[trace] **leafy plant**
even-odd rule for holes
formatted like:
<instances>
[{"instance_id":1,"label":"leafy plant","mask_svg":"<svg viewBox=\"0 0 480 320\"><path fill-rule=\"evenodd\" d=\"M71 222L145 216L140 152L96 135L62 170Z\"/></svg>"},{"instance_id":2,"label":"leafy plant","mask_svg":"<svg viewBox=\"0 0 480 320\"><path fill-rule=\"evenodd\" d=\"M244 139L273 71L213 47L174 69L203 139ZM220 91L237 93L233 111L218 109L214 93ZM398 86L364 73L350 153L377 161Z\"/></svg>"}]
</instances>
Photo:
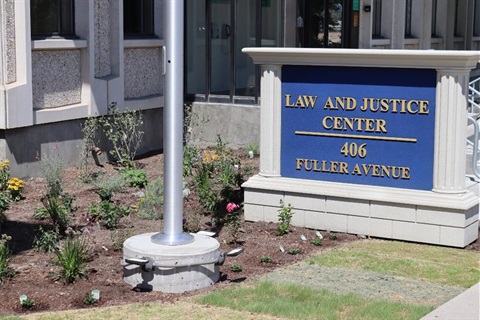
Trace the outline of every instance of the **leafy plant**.
<instances>
[{"instance_id":1,"label":"leafy plant","mask_svg":"<svg viewBox=\"0 0 480 320\"><path fill-rule=\"evenodd\" d=\"M151 182L147 184L144 191L144 195L137 204L137 216L143 219L156 220L163 218L162 207L164 199L163 198L163 184L160 179L156 179Z\"/></svg>"},{"instance_id":2,"label":"leafy plant","mask_svg":"<svg viewBox=\"0 0 480 320\"><path fill-rule=\"evenodd\" d=\"M133 167L134 163L133 160L140 145L143 137L144 132L139 129L143 124L141 111L133 110L127 110L123 112L119 111L116 102L109 104L108 108L107 115L99 118L99 122L107 138L112 144L113 148L110 152L119 164L128 167Z\"/></svg>"},{"instance_id":3,"label":"leafy plant","mask_svg":"<svg viewBox=\"0 0 480 320\"><path fill-rule=\"evenodd\" d=\"M83 301L84 304L87 305L91 305L97 303L98 301L93 295L92 293L87 293Z\"/></svg>"},{"instance_id":4,"label":"leafy plant","mask_svg":"<svg viewBox=\"0 0 480 320\"><path fill-rule=\"evenodd\" d=\"M291 204L288 204L286 207L281 199L280 201L281 209L278 210L278 219L280 223L277 230L277 234L280 235L284 235L288 233L289 231L290 224L293 214L293 208Z\"/></svg>"},{"instance_id":5,"label":"leafy plant","mask_svg":"<svg viewBox=\"0 0 480 320\"><path fill-rule=\"evenodd\" d=\"M85 268L90 255L90 249L86 241L83 237L67 237L61 246L55 252L56 256L54 262L55 265L62 267L58 279L62 280L66 283L72 283L79 278L85 276Z\"/></svg>"},{"instance_id":6,"label":"leafy plant","mask_svg":"<svg viewBox=\"0 0 480 320\"><path fill-rule=\"evenodd\" d=\"M36 219L43 219L50 218L52 221L54 226L60 230L64 230L68 225L70 220L71 198L67 197L67 205L65 205L63 196L53 195L47 195L41 199L41 201L45 208L37 208L33 216Z\"/></svg>"},{"instance_id":7,"label":"leafy plant","mask_svg":"<svg viewBox=\"0 0 480 320\"><path fill-rule=\"evenodd\" d=\"M11 252L9 248L8 243L11 239L11 237L5 234L2 234L0 240L0 284L2 284L5 277L11 277L13 274L13 272L9 267L10 258Z\"/></svg>"},{"instance_id":8,"label":"leafy plant","mask_svg":"<svg viewBox=\"0 0 480 320\"><path fill-rule=\"evenodd\" d=\"M194 145L185 145L183 148L183 177L188 177L193 175L193 170L195 163L197 160L199 155L198 151Z\"/></svg>"},{"instance_id":9,"label":"leafy plant","mask_svg":"<svg viewBox=\"0 0 480 320\"><path fill-rule=\"evenodd\" d=\"M232 265L230 269L231 269L232 272L240 272L242 271L242 267L239 265L233 264L235 265Z\"/></svg>"},{"instance_id":10,"label":"leafy plant","mask_svg":"<svg viewBox=\"0 0 480 320\"><path fill-rule=\"evenodd\" d=\"M105 200L110 201L113 196L113 193L122 189L125 185L125 181L123 177L117 174L113 175L101 175L96 178L92 183L96 190L95 191L99 196L102 201Z\"/></svg>"},{"instance_id":11,"label":"leafy plant","mask_svg":"<svg viewBox=\"0 0 480 320\"><path fill-rule=\"evenodd\" d=\"M302 253L301 252L301 250L297 248L292 248L288 250L288 254L295 255Z\"/></svg>"},{"instance_id":12,"label":"leafy plant","mask_svg":"<svg viewBox=\"0 0 480 320\"><path fill-rule=\"evenodd\" d=\"M91 215L91 220L96 222L101 221L104 226L108 229L115 229L118 227L120 218L126 216L130 215L130 209L121 205L117 205L107 200L103 200L99 203L90 205L87 212Z\"/></svg>"},{"instance_id":13,"label":"leafy plant","mask_svg":"<svg viewBox=\"0 0 480 320\"><path fill-rule=\"evenodd\" d=\"M267 256L263 256L260 258L260 262L263 263L272 263L273 261L271 257Z\"/></svg>"},{"instance_id":14,"label":"leafy plant","mask_svg":"<svg viewBox=\"0 0 480 320\"><path fill-rule=\"evenodd\" d=\"M9 161L10 160L6 159L2 161L0 161L0 191L3 191L7 189L7 182L10 178L10 168Z\"/></svg>"},{"instance_id":15,"label":"leafy plant","mask_svg":"<svg viewBox=\"0 0 480 320\"><path fill-rule=\"evenodd\" d=\"M134 233L133 229L116 229L118 230L114 230L110 233L112 244L112 246L115 251L119 251L123 249L123 244L126 240L134 235Z\"/></svg>"},{"instance_id":16,"label":"leafy plant","mask_svg":"<svg viewBox=\"0 0 480 320\"><path fill-rule=\"evenodd\" d=\"M99 128L99 123L98 118L88 117L84 122L81 129L83 136L84 147L82 153L82 157L84 162L83 167L84 171L83 172L83 180L88 181L90 175L88 168L88 159L89 153L94 152L94 151L98 144L98 140L96 138L97 132Z\"/></svg>"},{"instance_id":17,"label":"leafy plant","mask_svg":"<svg viewBox=\"0 0 480 320\"><path fill-rule=\"evenodd\" d=\"M47 195L51 197L56 197L62 195L62 190L64 179L64 168L63 163L58 153L55 153L51 155L43 155L41 161L41 169L43 177L45 180L45 184L47 191Z\"/></svg>"},{"instance_id":18,"label":"leafy plant","mask_svg":"<svg viewBox=\"0 0 480 320\"><path fill-rule=\"evenodd\" d=\"M233 239L235 243L238 239L238 232L242 225L242 221L239 210L240 206L232 202L228 203L226 208L227 212L224 219L224 223L227 227L229 231L229 234Z\"/></svg>"},{"instance_id":19,"label":"leafy plant","mask_svg":"<svg viewBox=\"0 0 480 320\"><path fill-rule=\"evenodd\" d=\"M33 248L40 251L47 252L54 252L58 243L60 240L59 229L49 230L45 230L41 225L38 230L38 234L35 237L33 243Z\"/></svg>"},{"instance_id":20,"label":"leafy plant","mask_svg":"<svg viewBox=\"0 0 480 320\"><path fill-rule=\"evenodd\" d=\"M6 216L4 212L8 209L10 201L10 197L4 192L0 191L0 225L6 221Z\"/></svg>"},{"instance_id":21,"label":"leafy plant","mask_svg":"<svg viewBox=\"0 0 480 320\"><path fill-rule=\"evenodd\" d=\"M9 179L7 183L7 190L9 191L11 199L14 201L18 201L22 199L21 193L24 188L24 181L15 177L10 179Z\"/></svg>"},{"instance_id":22,"label":"leafy plant","mask_svg":"<svg viewBox=\"0 0 480 320\"><path fill-rule=\"evenodd\" d=\"M27 309L32 309L34 307L35 303L34 299L30 298L27 297L26 299L22 300L21 300L20 304L22 308Z\"/></svg>"},{"instance_id":23,"label":"leafy plant","mask_svg":"<svg viewBox=\"0 0 480 320\"><path fill-rule=\"evenodd\" d=\"M250 157L250 151L253 155L254 156L258 156L259 154L259 144L256 142L251 142L246 146L245 151L247 157Z\"/></svg>"},{"instance_id":24,"label":"leafy plant","mask_svg":"<svg viewBox=\"0 0 480 320\"><path fill-rule=\"evenodd\" d=\"M126 183L132 187L144 188L147 184L147 176L145 170L141 169L137 169L128 167L122 171L123 177Z\"/></svg>"},{"instance_id":25,"label":"leafy plant","mask_svg":"<svg viewBox=\"0 0 480 320\"><path fill-rule=\"evenodd\" d=\"M337 240L338 237L337 236L335 233L329 233L328 237L329 237L330 240Z\"/></svg>"},{"instance_id":26,"label":"leafy plant","mask_svg":"<svg viewBox=\"0 0 480 320\"><path fill-rule=\"evenodd\" d=\"M311 241L312 244L316 246L322 246L323 244L323 240L319 238L315 238L315 239Z\"/></svg>"}]
</instances>

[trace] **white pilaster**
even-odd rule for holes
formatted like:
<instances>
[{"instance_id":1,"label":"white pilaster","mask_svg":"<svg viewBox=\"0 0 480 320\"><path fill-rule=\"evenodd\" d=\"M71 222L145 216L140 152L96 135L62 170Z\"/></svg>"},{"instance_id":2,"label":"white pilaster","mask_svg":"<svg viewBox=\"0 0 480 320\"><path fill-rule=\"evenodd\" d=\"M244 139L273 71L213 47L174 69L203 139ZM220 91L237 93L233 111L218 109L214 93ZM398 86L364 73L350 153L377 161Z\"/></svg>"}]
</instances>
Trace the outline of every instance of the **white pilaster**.
<instances>
[{"instance_id":1,"label":"white pilaster","mask_svg":"<svg viewBox=\"0 0 480 320\"><path fill-rule=\"evenodd\" d=\"M261 153L260 156L260 175L264 176L273 177L280 176L280 158L281 136L281 65L262 65L261 94L261 117L260 121L261 125L260 146Z\"/></svg>"},{"instance_id":2,"label":"white pilaster","mask_svg":"<svg viewBox=\"0 0 480 320\"><path fill-rule=\"evenodd\" d=\"M466 110L469 70L437 70L436 116L435 142L434 173L433 190L437 192L446 193L461 193L465 192L466 152Z\"/></svg>"}]
</instances>

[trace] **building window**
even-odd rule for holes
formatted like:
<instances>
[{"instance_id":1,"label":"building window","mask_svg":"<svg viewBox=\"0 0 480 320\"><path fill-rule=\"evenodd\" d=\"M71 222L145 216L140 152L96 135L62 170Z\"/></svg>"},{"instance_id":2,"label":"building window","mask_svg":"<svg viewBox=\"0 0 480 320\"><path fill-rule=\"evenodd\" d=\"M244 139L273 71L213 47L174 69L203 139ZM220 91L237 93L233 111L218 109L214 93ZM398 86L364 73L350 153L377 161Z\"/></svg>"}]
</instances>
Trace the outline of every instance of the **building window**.
<instances>
[{"instance_id":1,"label":"building window","mask_svg":"<svg viewBox=\"0 0 480 320\"><path fill-rule=\"evenodd\" d=\"M74 0L32 0L30 3L31 25L31 33L33 38L60 37L74 37Z\"/></svg>"},{"instance_id":2,"label":"building window","mask_svg":"<svg viewBox=\"0 0 480 320\"><path fill-rule=\"evenodd\" d=\"M407 0L405 10L406 8L405 15L405 37L412 37L412 0Z\"/></svg>"},{"instance_id":3,"label":"building window","mask_svg":"<svg viewBox=\"0 0 480 320\"><path fill-rule=\"evenodd\" d=\"M381 38L382 38L381 33L381 17L382 5L381 0L374 0L373 3L373 13L372 34L372 38L376 39Z\"/></svg>"},{"instance_id":4,"label":"building window","mask_svg":"<svg viewBox=\"0 0 480 320\"><path fill-rule=\"evenodd\" d=\"M475 0L474 5L474 20L473 35L478 37L480 34L480 3L479 5L480 0Z\"/></svg>"},{"instance_id":5,"label":"building window","mask_svg":"<svg viewBox=\"0 0 480 320\"><path fill-rule=\"evenodd\" d=\"M432 37L436 37L437 35L436 29L437 21L437 0L432 0L432 11L431 30L431 35Z\"/></svg>"},{"instance_id":6,"label":"building window","mask_svg":"<svg viewBox=\"0 0 480 320\"><path fill-rule=\"evenodd\" d=\"M124 33L125 37L130 37L134 38L143 37L154 37L154 0L123 0L124 12Z\"/></svg>"}]
</instances>

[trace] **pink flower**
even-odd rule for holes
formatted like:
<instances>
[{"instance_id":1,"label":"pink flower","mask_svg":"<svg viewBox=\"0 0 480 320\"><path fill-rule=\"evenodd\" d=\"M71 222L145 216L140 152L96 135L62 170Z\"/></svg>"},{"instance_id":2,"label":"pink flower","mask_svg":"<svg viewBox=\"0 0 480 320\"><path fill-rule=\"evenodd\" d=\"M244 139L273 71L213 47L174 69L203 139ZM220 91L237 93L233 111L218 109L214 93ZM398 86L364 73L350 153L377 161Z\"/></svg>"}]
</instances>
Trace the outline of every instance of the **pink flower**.
<instances>
[{"instance_id":1,"label":"pink flower","mask_svg":"<svg viewBox=\"0 0 480 320\"><path fill-rule=\"evenodd\" d=\"M240 206L232 202L231 202L227 204L226 209L228 213L229 211L229 213L239 208L240 208Z\"/></svg>"}]
</instances>

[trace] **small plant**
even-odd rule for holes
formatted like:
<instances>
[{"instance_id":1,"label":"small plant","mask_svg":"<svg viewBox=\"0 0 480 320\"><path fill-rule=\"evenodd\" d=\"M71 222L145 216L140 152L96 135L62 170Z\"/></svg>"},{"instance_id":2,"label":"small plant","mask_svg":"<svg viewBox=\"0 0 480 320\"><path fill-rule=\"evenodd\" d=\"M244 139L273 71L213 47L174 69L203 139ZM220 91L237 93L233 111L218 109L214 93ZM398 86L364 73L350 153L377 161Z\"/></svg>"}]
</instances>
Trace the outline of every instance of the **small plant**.
<instances>
[{"instance_id":1,"label":"small plant","mask_svg":"<svg viewBox=\"0 0 480 320\"><path fill-rule=\"evenodd\" d=\"M10 258L11 252L9 248L8 243L11 239L11 237L5 234L2 234L0 240L0 284L2 284L5 277L9 277L13 276L13 272L9 267Z\"/></svg>"},{"instance_id":2,"label":"small plant","mask_svg":"<svg viewBox=\"0 0 480 320\"><path fill-rule=\"evenodd\" d=\"M125 185L125 181L123 177L117 174L111 176L105 175L101 175L91 183L95 186L95 191L99 196L101 200L111 201L114 192L121 190Z\"/></svg>"},{"instance_id":3,"label":"small plant","mask_svg":"<svg viewBox=\"0 0 480 320\"><path fill-rule=\"evenodd\" d=\"M311 241L312 244L316 246L322 246L323 244L323 240L319 238L315 238L315 239Z\"/></svg>"},{"instance_id":4,"label":"small plant","mask_svg":"<svg viewBox=\"0 0 480 320\"><path fill-rule=\"evenodd\" d=\"M0 161L0 191L3 191L7 189L7 183L10 178L10 169L9 160L7 159L3 160L5 161Z\"/></svg>"},{"instance_id":5,"label":"small plant","mask_svg":"<svg viewBox=\"0 0 480 320\"><path fill-rule=\"evenodd\" d=\"M58 153L51 155L46 155L42 156L41 163L41 168L42 174L45 180L45 184L47 191L47 195L53 197L60 196L62 192L62 188L64 180L64 168L63 163Z\"/></svg>"},{"instance_id":6,"label":"small plant","mask_svg":"<svg viewBox=\"0 0 480 320\"><path fill-rule=\"evenodd\" d=\"M9 179L7 183L7 188L13 201L18 201L22 199L21 192L23 191L24 187L24 181L15 177L10 179Z\"/></svg>"},{"instance_id":7,"label":"small plant","mask_svg":"<svg viewBox=\"0 0 480 320\"><path fill-rule=\"evenodd\" d=\"M183 219L183 230L184 232L195 233L201 230L201 219L200 214L196 213L188 213L184 216L187 217Z\"/></svg>"},{"instance_id":8,"label":"small plant","mask_svg":"<svg viewBox=\"0 0 480 320\"><path fill-rule=\"evenodd\" d=\"M67 198L67 205L64 204L64 198L60 196L55 196L47 195L41 199L44 208L37 208L33 216L36 219L43 219L50 218L52 221L54 226L60 230L64 230L68 226L70 219L71 198Z\"/></svg>"},{"instance_id":9,"label":"small plant","mask_svg":"<svg viewBox=\"0 0 480 320\"><path fill-rule=\"evenodd\" d=\"M132 187L144 188L147 184L147 176L145 170L141 169L137 169L126 167L123 171L123 176L126 183Z\"/></svg>"},{"instance_id":10,"label":"small plant","mask_svg":"<svg viewBox=\"0 0 480 320\"><path fill-rule=\"evenodd\" d=\"M90 255L90 249L85 239L79 236L68 236L61 246L56 250L54 264L62 268L61 269L58 279L62 280L67 284L72 283L79 278L85 276L85 267Z\"/></svg>"},{"instance_id":11,"label":"small plant","mask_svg":"<svg viewBox=\"0 0 480 320\"><path fill-rule=\"evenodd\" d=\"M144 195L137 204L137 216L143 219L154 220L158 220L163 218L162 207L164 199L163 198L163 184L160 179L156 179L151 182L147 184L144 191Z\"/></svg>"},{"instance_id":12,"label":"small plant","mask_svg":"<svg viewBox=\"0 0 480 320\"><path fill-rule=\"evenodd\" d=\"M112 144L113 148L110 152L119 164L126 167L133 167L134 163L133 160L140 145L143 137L144 132L139 129L143 124L141 111L133 110L127 110L123 112L119 111L116 102L109 104L108 108L107 115L99 118L99 122L107 138Z\"/></svg>"},{"instance_id":13,"label":"small plant","mask_svg":"<svg viewBox=\"0 0 480 320\"><path fill-rule=\"evenodd\" d=\"M330 240L337 240L338 237L337 236L335 233L329 233L329 236L328 236Z\"/></svg>"},{"instance_id":14,"label":"small plant","mask_svg":"<svg viewBox=\"0 0 480 320\"><path fill-rule=\"evenodd\" d=\"M280 235L284 235L288 233L289 231L290 224L293 214L293 208L291 204L288 204L286 207L281 199L280 201L281 209L278 210L278 219L280 223L277 230L277 234Z\"/></svg>"},{"instance_id":15,"label":"small plant","mask_svg":"<svg viewBox=\"0 0 480 320\"><path fill-rule=\"evenodd\" d=\"M87 305L91 305L97 303L98 301L93 295L92 293L87 293L83 301L84 304Z\"/></svg>"},{"instance_id":16,"label":"small plant","mask_svg":"<svg viewBox=\"0 0 480 320\"><path fill-rule=\"evenodd\" d=\"M121 217L127 216L131 213L129 208L118 205L106 200L102 200L99 204L93 204L89 206L88 211L93 222L97 222L101 221L104 226L108 229L115 229L118 227L119 223Z\"/></svg>"},{"instance_id":17,"label":"small plant","mask_svg":"<svg viewBox=\"0 0 480 320\"><path fill-rule=\"evenodd\" d=\"M22 308L27 309L32 309L34 307L35 303L36 302L32 299L27 297L26 298L21 300L20 304Z\"/></svg>"},{"instance_id":18,"label":"small plant","mask_svg":"<svg viewBox=\"0 0 480 320\"><path fill-rule=\"evenodd\" d=\"M239 265L233 264L235 265L232 265L230 269L231 269L232 272L240 272L242 271L242 267Z\"/></svg>"},{"instance_id":19,"label":"small plant","mask_svg":"<svg viewBox=\"0 0 480 320\"><path fill-rule=\"evenodd\" d=\"M227 214L225 215L224 222L228 229L229 229L229 233L235 243L238 239L238 232L242 225L242 221L239 210L240 206L239 205L232 202L231 202L226 205Z\"/></svg>"},{"instance_id":20,"label":"small plant","mask_svg":"<svg viewBox=\"0 0 480 320\"><path fill-rule=\"evenodd\" d=\"M82 157L84 162L83 167L83 171L82 178L85 182L89 181L90 177L88 166L88 159L89 153L93 153L98 144L96 137L99 126L98 118L88 117L84 122L84 123L81 127L81 129L83 136L84 147L82 153Z\"/></svg>"},{"instance_id":21,"label":"small plant","mask_svg":"<svg viewBox=\"0 0 480 320\"><path fill-rule=\"evenodd\" d=\"M199 155L198 150L192 145L185 145L183 148L183 177L188 177L193 175L193 169Z\"/></svg>"},{"instance_id":22,"label":"small plant","mask_svg":"<svg viewBox=\"0 0 480 320\"><path fill-rule=\"evenodd\" d=\"M259 144L255 142L251 142L253 143L250 143L246 146L245 151L247 157L251 157L258 156L259 154Z\"/></svg>"},{"instance_id":23,"label":"small plant","mask_svg":"<svg viewBox=\"0 0 480 320\"><path fill-rule=\"evenodd\" d=\"M114 230L110 233L112 244L113 250L118 251L122 250L123 248L123 244L126 240L134 235L134 233L133 229L116 229L118 230Z\"/></svg>"},{"instance_id":24,"label":"small plant","mask_svg":"<svg viewBox=\"0 0 480 320\"><path fill-rule=\"evenodd\" d=\"M33 243L33 248L39 251L48 252L54 252L58 243L60 239L59 231L58 229L52 230L45 230L41 225L38 230L38 234L35 237Z\"/></svg>"},{"instance_id":25,"label":"small plant","mask_svg":"<svg viewBox=\"0 0 480 320\"><path fill-rule=\"evenodd\" d=\"M262 256L260 260L261 263L272 263L273 261L271 257L267 256Z\"/></svg>"},{"instance_id":26,"label":"small plant","mask_svg":"<svg viewBox=\"0 0 480 320\"><path fill-rule=\"evenodd\" d=\"M302 253L301 252L301 250L297 248L292 248L288 250L288 254L295 255Z\"/></svg>"},{"instance_id":27,"label":"small plant","mask_svg":"<svg viewBox=\"0 0 480 320\"><path fill-rule=\"evenodd\" d=\"M0 191L0 225L6 221L6 215L3 213L8 209L10 201L10 197L4 192Z\"/></svg>"}]
</instances>

